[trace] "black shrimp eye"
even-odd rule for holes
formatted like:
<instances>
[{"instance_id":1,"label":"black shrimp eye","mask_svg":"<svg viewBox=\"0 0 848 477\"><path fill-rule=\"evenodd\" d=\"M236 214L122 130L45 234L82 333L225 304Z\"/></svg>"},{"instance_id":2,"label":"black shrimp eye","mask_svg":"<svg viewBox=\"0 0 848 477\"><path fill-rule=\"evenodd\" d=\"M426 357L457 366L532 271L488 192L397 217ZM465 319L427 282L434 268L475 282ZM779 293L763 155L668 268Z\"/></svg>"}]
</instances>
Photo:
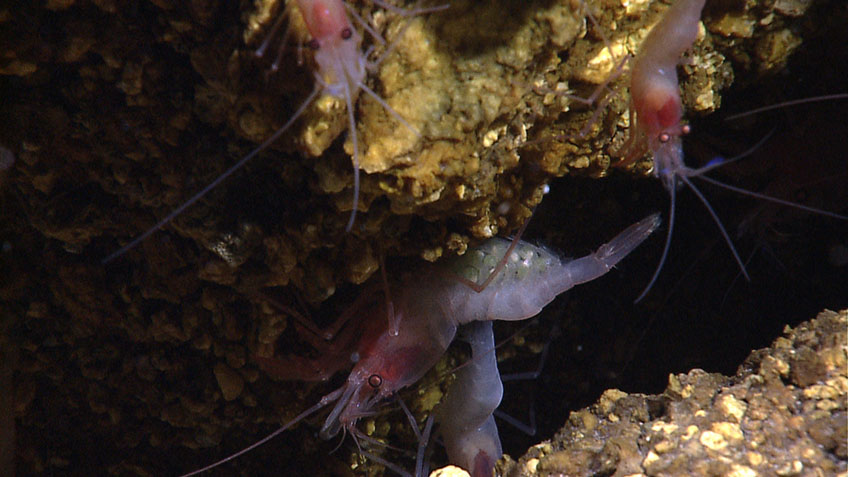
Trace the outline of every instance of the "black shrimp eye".
<instances>
[{"instance_id":1,"label":"black shrimp eye","mask_svg":"<svg viewBox=\"0 0 848 477\"><path fill-rule=\"evenodd\" d=\"M352 36L352 31L351 29L346 27L341 32L341 37L343 40L347 40L351 38Z\"/></svg>"},{"instance_id":2,"label":"black shrimp eye","mask_svg":"<svg viewBox=\"0 0 848 477\"><path fill-rule=\"evenodd\" d=\"M313 50L317 50L321 47L320 46L319 42L315 39L314 38L309 41L308 41L306 45L311 49Z\"/></svg>"},{"instance_id":3,"label":"black shrimp eye","mask_svg":"<svg viewBox=\"0 0 848 477\"><path fill-rule=\"evenodd\" d=\"M376 374L372 374L368 379L368 384L373 388L379 388L381 385L383 380L382 377Z\"/></svg>"}]
</instances>

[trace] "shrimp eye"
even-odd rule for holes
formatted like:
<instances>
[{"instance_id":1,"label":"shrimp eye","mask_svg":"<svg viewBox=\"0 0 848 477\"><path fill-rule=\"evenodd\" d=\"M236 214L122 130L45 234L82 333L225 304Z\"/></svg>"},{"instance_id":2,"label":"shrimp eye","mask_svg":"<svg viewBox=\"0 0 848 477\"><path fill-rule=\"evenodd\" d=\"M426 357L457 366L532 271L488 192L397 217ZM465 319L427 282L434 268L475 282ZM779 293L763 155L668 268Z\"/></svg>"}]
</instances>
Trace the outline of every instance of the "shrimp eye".
<instances>
[{"instance_id":1,"label":"shrimp eye","mask_svg":"<svg viewBox=\"0 0 848 477\"><path fill-rule=\"evenodd\" d=\"M341 32L341 37L343 40L347 40L351 38L352 36L352 31L350 28L346 27Z\"/></svg>"},{"instance_id":2,"label":"shrimp eye","mask_svg":"<svg viewBox=\"0 0 848 477\"><path fill-rule=\"evenodd\" d=\"M683 125L682 128L681 133L682 131L682 135L686 135L690 133L691 132L691 128L690 125Z\"/></svg>"},{"instance_id":3,"label":"shrimp eye","mask_svg":"<svg viewBox=\"0 0 848 477\"><path fill-rule=\"evenodd\" d=\"M382 377L377 374L372 374L368 379L368 383L371 387L376 389L380 387L383 381Z\"/></svg>"},{"instance_id":4,"label":"shrimp eye","mask_svg":"<svg viewBox=\"0 0 848 477\"><path fill-rule=\"evenodd\" d=\"M659 142L664 143L668 142L670 139L670 137L668 133L661 133L658 138Z\"/></svg>"},{"instance_id":5,"label":"shrimp eye","mask_svg":"<svg viewBox=\"0 0 848 477\"><path fill-rule=\"evenodd\" d=\"M319 50L320 46L319 42L315 39L313 38L306 44L310 49L315 50Z\"/></svg>"}]
</instances>

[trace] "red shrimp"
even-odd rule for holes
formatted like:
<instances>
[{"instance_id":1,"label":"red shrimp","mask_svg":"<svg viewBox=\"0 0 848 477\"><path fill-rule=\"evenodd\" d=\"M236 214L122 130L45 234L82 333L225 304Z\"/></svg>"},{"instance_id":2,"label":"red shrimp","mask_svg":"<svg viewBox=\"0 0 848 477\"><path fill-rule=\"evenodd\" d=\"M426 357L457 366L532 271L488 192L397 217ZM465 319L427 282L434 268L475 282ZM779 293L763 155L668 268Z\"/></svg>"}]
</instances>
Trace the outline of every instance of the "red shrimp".
<instances>
[{"instance_id":1,"label":"red shrimp","mask_svg":"<svg viewBox=\"0 0 848 477\"><path fill-rule=\"evenodd\" d=\"M420 138L420 133L376 93L365 84L367 71L380 63L369 63L367 56L362 50L362 36L353 26L346 10L355 15L342 0L298 0L288 3L299 11L312 38L306 43L313 51L313 58L316 66L315 77L315 87L286 123L261 144L242 158L213 181L143 233L101 261L105 264L120 256L140 243L160 228L169 223L261 152L278 140L296 121L321 93L344 100L346 106L349 132L353 150L352 159L354 178L353 199L351 212L345 231L350 231L354 223L359 199L360 178L358 138L356 128L354 107L360 91L364 91L377 102L399 122ZM386 8L407 16L444 10L448 5L410 10L404 10L378 2ZM257 51L258 57L263 55L279 23L273 27L268 39ZM354 17L373 34L377 34L360 17ZM276 69L277 61L271 69Z\"/></svg>"},{"instance_id":2,"label":"red shrimp","mask_svg":"<svg viewBox=\"0 0 848 477\"><path fill-rule=\"evenodd\" d=\"M644 41L632 64L630 91L631 97L629 137L621 148L611 153L624 157L618 166L630 165L649 151L653 154L653 174L660 179L670 195L670 212L668 232L663 252L657 268L648 285L636 300L640 301L649 291L657 279L668 254L674 224L676 191L685 183L705 206L718 227L743 275L750 280L745 267L724 226L706 198L690 179L696 177L715 185L743 194L784 205L844 220L848 217L774 198L728 185L703 175L707 172L730 161L721 160L696 169L686 166L683 159L682 136L690 132L689 125L681 125L683 114L676 67L682 54L691 48L698 34L701 13L706 0L677 0L653 28Z\"/></svg>"},{"instance_id":3,"label":"red shrimp","mask_svg":"<svg viewBox=\"0 0 848 477\"><path fill-rule=\"evenodd\" d=\"M562 259L550 251L524 242L493 238L462 256L427 268L421 273L411 274L393 287L391 308L399 325L397 333L392 332L385 319L388 301L363 307L360 317L365 325L354 353L356 362L345 383L275 432L243 450L209 466L185 475L194 475L233 459L261 445L306 417L329 405L335 403L318 434L327 440L344 430L356 438L362 436L355 426L360 418L373 414L375 405L417 381L441 358L454 338L458 327L464 324L497 320L517 321L533 317L557 296L576 285L601 277L647 238L659 225L659 214L654 214L629 227L591 254L574 260ZM440 420L450 456L477 475L491 475L494 463L500 456L499 443L495 449L490 444L498 440L495 426L483 427L469 423L468 416L478 416L487 422L501 398L480 401L470 400L463 390L496 387L501 383L496 366L492 368L484 358L470 373L440 412ZM466 282L479 283L488 276L486 289L478 292ZM473 342L487 343L485 335L474 335ZM474 347L477 356L483 344ZM277 364L286 368L285 359ZM454 275L459 279L444 278Z\"/></svg>"}]
</instances>

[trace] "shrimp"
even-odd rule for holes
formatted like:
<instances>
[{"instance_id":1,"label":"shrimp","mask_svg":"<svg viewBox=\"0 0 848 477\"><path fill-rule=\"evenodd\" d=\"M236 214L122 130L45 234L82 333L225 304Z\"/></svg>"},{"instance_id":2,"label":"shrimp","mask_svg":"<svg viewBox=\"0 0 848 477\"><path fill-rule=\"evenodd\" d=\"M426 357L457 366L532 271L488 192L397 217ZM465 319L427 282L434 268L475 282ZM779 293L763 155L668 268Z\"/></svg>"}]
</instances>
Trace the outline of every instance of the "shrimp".
<instances>
[{"instance_id":1,"label":"shrimp","mask_svg":"<svg viewBox=\"0 0 848 477\"><path fill-rule=\"evenodd\" d=\"M679 125L683 115L682 102L680 97L676 67L681 55L691 47L698 34L701 13L706 0L677 0L668 10L662 19L655 25L642 44L632 64L630 89L631 95L631 133L622 150L628 151L621 165L628 165L645 154L649 150L653 151L655 164L660 160L663 165L672 166L671 160L681 159L681 154L674 149L680 149L680 136L689 132L688 127ZM669 178L661 175L660 168L655 168L654 175L661 176L667 188Z\"/></svg>"},{"instance_id":2,"label":"shrimp","mask_svg":"<svg viewBox=\"0 0 848 477\"><path fill-rule=\"evenodd\" d=\"M362 307L361 315L365 328L353 354L356 361L344 384L321 398L317 403L262 440L220 461L186 475L195 475L233 459L261 445L322 408L334 404L318 433L323 439L330 439L343 430L356 439L363 436L355 427L359 419L373 414L377 404L418 381L444 354L461 325L483 322L483 327L472 326L472 342L476 360L483 348L493 349L486 331L490 334L492 320L518 321L532 317L560 294L579 284L601 277L639 245L660 225L659 214L654 214L629 227L591 254L574 260L561 259L555 253L525 242L494 238L462 256L426 268L422 273L410 274L394 286L392 305L387 301ZM496 365L492 367L488 356L473 364L467 375L439 414L450 455L475 472L491 473L494 463L501 455L494 422L479 427L466 418L473 413L487 423L500 400L500 396L491 396L483 402L469 401L466 393L476 389L496 390L501 384ZM399 326L396 334L387 325L384 314L390 305ZM467 282L476 283L498 269L497 277L486 280L488 286L480 292L469 286ZM456 274L458 279L445 279L449 274ZM500 261L510 249L507 260ZM284 368L285 359L277 363Z\"/></svg>"},{"instance_id":3,"label":"shrimp","mask_svg":"<svg viewBox=\"0 0 848 477\"><path fill-rule=\"evenodd\" d=\"M353 151L352 160L354 176L352 209L345 230L349 232L353 226L358 206L360 183L359 150L354 107L361 90L376 101L400 123L420 138L421 134L376 93L365 84L366 75L369 69L374 69L391 50L391 46L376 63L369 63L367 53L362 51L362 36L352 25L348 12L373 34L377 34L341 0L297 0L289 3L284 16L289 14L288 8L294 8L300 13L312 38L306 43L313 52L313 58L316 66L314 88L283 126L276 130L272 135L201 190L187 200L146 231L101 261L106 264L136 246L160 228L169 223L251 160L278 140L285 132L289 130L312 103L322 94L343 100L347 111L349 133ZM404 10L379 2L383 7L407 16L444 10L448 5L410 10ZM256 51L257 56L263 56L271 38L279 26L279 22L273 26L268 39ZM272 72L278 68L278 60L272 64Z\"/></svg>"},{"instance_id":4,"label":"shrimp","mask_svg":"<svg viewBox=\"0 0 848 477\"><path fill-rule=\"evenodd\" d=\"M630 107L631 124L628 138L621 148L611 151L613 155L623 156L618 166L628 166L649 151L653 154L653 175L661 180L664 187L670 193L670 213L667 237L659 264L648 285L636 300L640 301L649 291L657 279L668 254L674 223L676 199L676 191L685 183L705 206L718 227L742 273L746 279L750 280L745 266L724 226L707 199L690 179L696 177L715 185L746 195L847 221L848 217L786 201L734 187L702 175L721 165L733 161L717 161L696 169L686 166L683 158L682 137L690 132L689 125L681 125L683 110L679 89L676 67L682 54L691 48L698 34L701 14L706 0L677 0L653 28L644 41L632 64L630 87L631 96Z\"/></svg>"}]
</instances>

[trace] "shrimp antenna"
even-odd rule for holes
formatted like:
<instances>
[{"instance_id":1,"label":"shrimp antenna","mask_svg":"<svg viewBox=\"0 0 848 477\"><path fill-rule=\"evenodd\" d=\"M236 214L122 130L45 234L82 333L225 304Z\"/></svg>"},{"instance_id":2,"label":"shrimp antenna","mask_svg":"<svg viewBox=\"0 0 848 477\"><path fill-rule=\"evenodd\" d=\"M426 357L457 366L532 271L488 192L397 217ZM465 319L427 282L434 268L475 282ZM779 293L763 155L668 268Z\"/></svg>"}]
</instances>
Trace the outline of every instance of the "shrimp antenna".
<instances>
[{"instance_id":1,"label":"shrimp antenna","mask_svg":"<svg viewBox=\"0 0 848 477\"><path fill-rule=\"evenodd\" d=\"M743 152L735 156L728 159L718 156L713 158L704 166L694 170L688 175L695 177L705 177L704 174L713 170L731 163L736 162L751 155L769 140L773 136L778 127L774 127L762 138L755 144Z\"/></svg>"},{"instance_id":2,"label":"shrimp antenna","mask_svg":"<svg viewBox=\"0 0 848 477\"><path fill-rule=\"evenodd\" d=\"M355 219L358 206L360 185L360 175L358 149L358 142L355 124L355 120L353 108L353 102L350 90L347 82L343 82L345 93L345 100L350 128L350 132L353 148L353 154L352 159L354 171L354 188L352 206L350 216L345 228L345 232L351 232Z\"/></svg>"},{"instance_id":3,"label":"shrimp antenna","mask_svg":"<svg viewBox=\"0 0 848 477\"><path fill-rule=\"evenodd\" d=\"M358 86L369 95L373 99L376 101L399 122L403 125L420 139L421 135L419 131L407 121L384 100L365 84L362 84Z\"/></svg>"},{"instance_id":4,"label":"shrimp antenna","mask_svg":"<svg viewBox=\"0 0 848 477\"><path fill-rule=\"evenodd\" d=\"M322 397L320 401L297 416L264 438L233 454L214 463L200 469L182 475L179 477L188 477L202 473L212 469L232 460L266 443L288 429L295 424L318 411L338 398L341 394L344 388L340 388Z\"/></svg>"},{"instance_id":5,"label":"shrimp antenna","mask_svg":"<svg viewBox=\"0 0 848 477\"><path fill-rule=\"evenodd\" d=\"M700 176L699 179L714 185L734 192L777 204L795 208L816 214L841 220L848 220L848 216L813 207L808 206L759 193L733 186L706 176Z\"/></svg>"},{"instance_id":6,"label":"shrimp antenna","mask_svg":"<svg viewBox=\"0 0 848 477\"><path fill-rule=\"evenodd\" d=\"M655 283L666 260L669 250L672 237L675 219L676 205L676 188L677 184L676 180L677 176L672 176L671 180L670 197L669 224L666 240L660 260L654 273L648 284L638 297L634 300L634 304L640 302L647 294Z\"/></svg>"},{"instance_id":7,"label":"shrimp antenna","mask_svg":"<svg viewBox=\"0 0 848 477\"><path fill-rule=\"evenodd\" d=\"M267 139L205 187L182 204L146 231L121 248L101 260L101 264L107 264L135 247L159 229L166 225L220 184L249 161L280 138L296 121L322 89L316 86L310 94L286 123Z\"/></svg>"},{"instance_id":8,"label":"shrimp antenna","mask_svg":"<svg viewBox=\"0 0 848 477\"><path fill-rule=\"evenodd\" d=\"M668 255L674 222L675 210L675 192L678 185L678 177L693 192L704 205L718 227L740 269L741 274L750 282L750 277L747 272L746 266L735 247L726 229L708 200L689 178L698 179L713 185L739 194L748 196L769 202L840 220L848 220L848 216L782 199L734 186L705 175L706 173L730 163L735 162L748 156L758 149L772 137L776 130L775 127L755 144L742 153L729 159L717 157L708 162L704 167L693 169L680 165L675 173L669 174L671 182L669 190L671 200L669 230L663 252L658 266L648 285L633 303L637 303L642 300L655 283ZM844 95L829 95L820 100L848 97L848 93ZM808 100L797 100L789 103L800 104ZM775 109L770 106L759 110ZM818 101L819 97L812 99ZM788 105L784 103L778 106Z\"/></svg>"},{"instance_id":9,"label":"shrimp antenna","mask_svg":"<svg viewBox=\"0 0 848 477\"><path fill-rule=\"evenodd\" d=\"M662 269L667 258L673 233L674 221L676 213L676 192L678 185L677 180L678 174L671 174L671 185L668 190L670 194L669 227L663 251L658 265L647 286L634 301L634 304L639 303L653 287ZM697 177L708 182L734 189L742 194L750 192L743 189L736 188L702 175L707 172L730 163L735 162L748 156L761 147L774 133L776 129L772 130L750 148L737 156L727 159L718 157L712 160L705 166L695 170L689 170L687 176ZM718 222L720 230L722 230L735 257L739 257L737 252L724 231L724 227ZM718 220L711 206L702 197L702 200L715 219ZM742 274L749 280L744 265L741 265ZM686 180L684 175L680 175L690 187L694 188L690 181ZM700 192L694 192L701 197Z\"/></svg>"},{"instance_id":10,"label":"shrimp antenna","mask_svg":"<svg viewBox=\"0 0 848 477\"><path fill-rule=\"evenodd\" d=\"M739 266L740 270L747 281L750 281L750 277L747 272L746 268L733 243L730 237L717 214L711 206L706 198L694 184L685 176L681 176L681 180L687 185L705 206L715 222L728 245L732 253L734 258Z\"/></svg>"},{"instance_id":11,"label":"shrimp antenna","mask_svg":"<svg viewBox=\"0 0 848 477\"><path fill-rule=\"evenodd\" d=\"M261 58L264 56L284 21L288 16L289 9L284 7L284 11L278 17L267 34L260 46L256 49L254 53L256 57ZM272 66L272 71L276 71L279 67L279 61L281 60L282 48L286 43L291 31L290 25L287 26L280 43L280 50Z\"/></svg>"},{"instance_id":12,"label":"shrimp antenna","mask_svg":"<svg viewBox=\"0 0 848 477\"><path fill-rule=\"evenodd\" d=\"M343 2L343 6L351 17L366 31L381 45L385 44L384 38L361 17L347 2Z\"/></svg>"},{"instance_id":13,"label":"shrimp antenna","mask_svg":"<svg viewBox=\"0 0 848 477\"><path fill-rule=\"evenodd\" d=\"M344 90L349 123L349 132L353 147L354 186L352 206L350 216L345 228L345 232L350 232L354 225L359 202L360 180L360 174L358 150L358 140L356 130L352 96L353 92L347 82L341 82ZM419 140L422 136L419 131L394 110L391 106L361 80L356 80L356 87L376 101L399 122L412 132ZM343 5L353 17L357 23L361 25L381 44L385 44L385 40L372 28L348 5ZM442 10L442 6L429 9L413 10L419 12L427 13ZM394 42L374 65L378 65L394 47ZM385 8L387 4L377 3ZM401 35L406 31L407 26L402 30Z\"/></svg>"},{"instance_id":14,"label":"shrimp antenna","mask_svg":"<svg viewBox=\"0 0 848 477\"><path fill-rule=\"evenodd\" d=\"M834 94L826 95L810 98L805 98L787 101L757 108L749 111L728 116L723 120L730 121L750 116L764 112L803 104L842 99L848 99L848 93L836 93Z\"/></svg>"},{"instance_id":15,"label":"shrimp antenna","mask_svg":"<svg viewBox=\"0 0 848 477\"><path fill-rule=\"evenodd\" d=\"M769 202L840 220L848 220L848 216L774 197L734 186L710 177L703 174L719 167L746 157L755 151L773 135L775 129L769 132L759 142L741 154L726 160L718 158L711 161L705 166L680 177L689 186L707 208L720 230L731 250L743 276L750 281L745 265L738 254L728 234L710 205L702 194L689 179L689 177L697 178L710 184L739 194L748 196ZM805 100L796 100L793 104L799 104ZM843 95L831 95L838 97ZM843 96L848 97L848 93Z\"/></svg>"}]
</instances>

